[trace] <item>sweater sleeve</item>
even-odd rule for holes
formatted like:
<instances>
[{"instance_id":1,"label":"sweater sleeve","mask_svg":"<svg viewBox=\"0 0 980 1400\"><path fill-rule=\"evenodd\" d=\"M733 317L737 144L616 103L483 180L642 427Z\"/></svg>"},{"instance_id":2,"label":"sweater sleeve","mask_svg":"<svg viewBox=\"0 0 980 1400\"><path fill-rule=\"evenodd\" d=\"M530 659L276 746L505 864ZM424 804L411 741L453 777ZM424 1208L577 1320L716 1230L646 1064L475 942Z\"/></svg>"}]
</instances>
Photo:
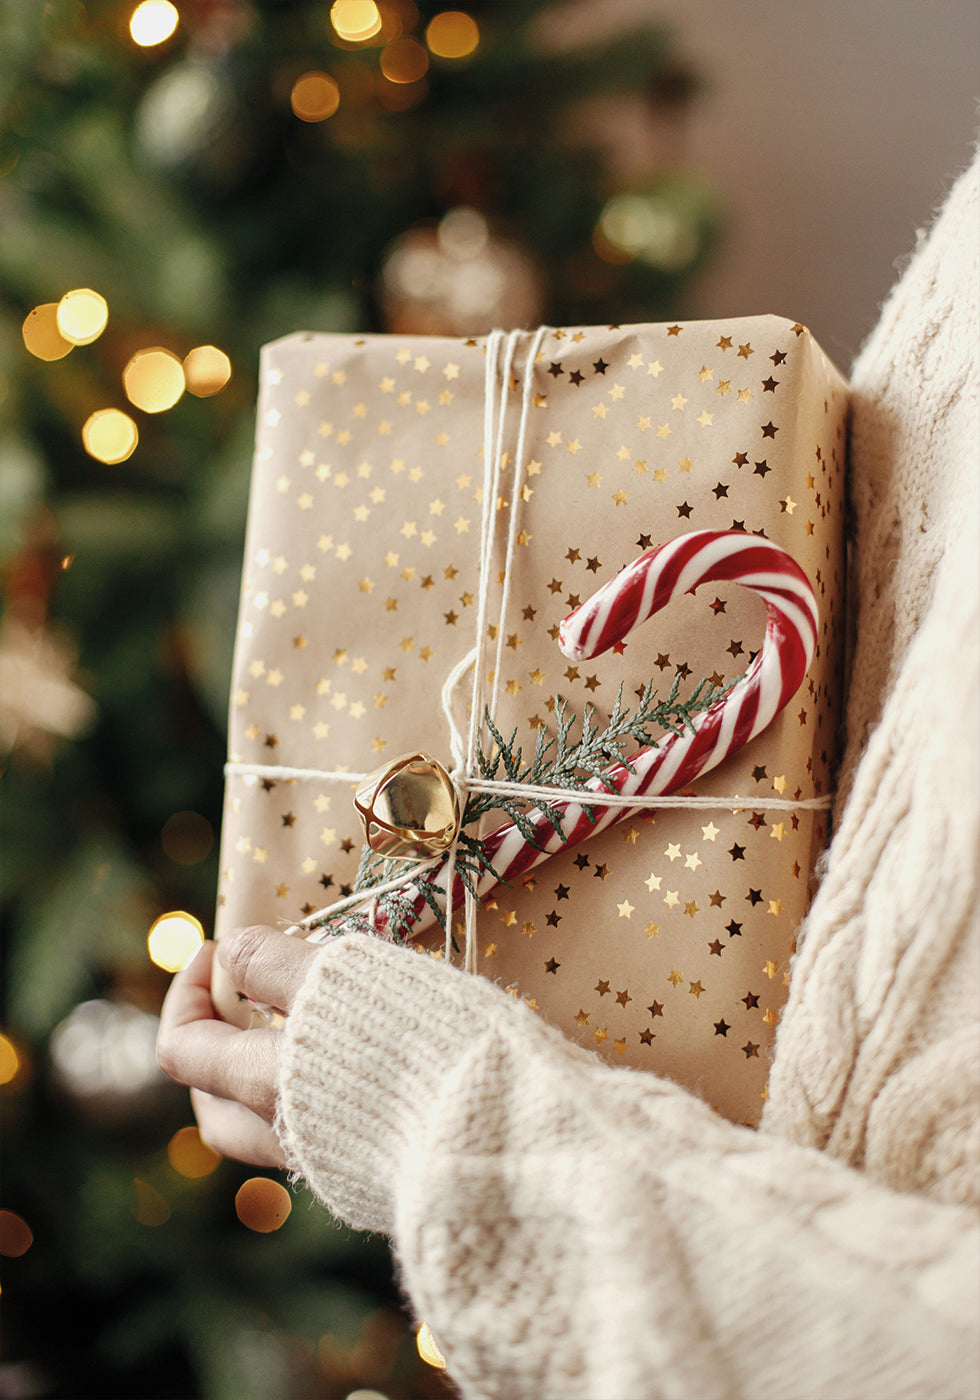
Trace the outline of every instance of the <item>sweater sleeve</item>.
<instances>
[{"instance_id":1,"label":"sweater sleeve","mask_svg":"<svg viewBox=\"0 0 980 1400\"><path fill-rule=\"evenodd\" d=\"M424 955L349 934L323 948L286 1026L281 1083L280 1130L292 1164L333 1212L354 1226L391 1234L408 1295L431 1327L465 1396L537 1400L638 1400L642 1397L864 1400L976 1397L979 1229L970 1210L892 1191L816 1149L733 1126L685 1091L650 1074L612 1068L565 1040L504 991Z\"/></svg>"}]
</instances>

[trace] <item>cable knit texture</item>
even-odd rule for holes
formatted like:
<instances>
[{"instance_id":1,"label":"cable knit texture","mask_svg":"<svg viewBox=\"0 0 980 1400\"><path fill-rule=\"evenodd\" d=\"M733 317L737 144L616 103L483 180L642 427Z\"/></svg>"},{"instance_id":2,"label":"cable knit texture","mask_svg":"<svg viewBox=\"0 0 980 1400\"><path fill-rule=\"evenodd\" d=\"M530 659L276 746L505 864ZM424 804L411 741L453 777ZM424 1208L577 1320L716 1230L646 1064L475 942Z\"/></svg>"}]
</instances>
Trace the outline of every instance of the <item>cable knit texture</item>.
<instances>
[{"instance_id":1,"label":"cable knit texture","mask_svg":"<svg viewBox=\"0 0 980 1400\"><path fill-rule=\"evenodd\" d=\"M340 1219L391 1234L409 1299L433 1329L463 1396L519 1400L822 1400L974 1400L978 1392L978 1080L980 768L977 710L980 676L977 363L977 165L959 180L929 240L923 240L854 369L852 474L857 641L850 683L842 810L822 886L802 934L760 1131L732 1126L685 1090L654 1075L610 1067L566 1040L504 991L425 956L351 934L322 949L285 1028L279 1127L291 1163Z\"/></svg>"}]
</instances>

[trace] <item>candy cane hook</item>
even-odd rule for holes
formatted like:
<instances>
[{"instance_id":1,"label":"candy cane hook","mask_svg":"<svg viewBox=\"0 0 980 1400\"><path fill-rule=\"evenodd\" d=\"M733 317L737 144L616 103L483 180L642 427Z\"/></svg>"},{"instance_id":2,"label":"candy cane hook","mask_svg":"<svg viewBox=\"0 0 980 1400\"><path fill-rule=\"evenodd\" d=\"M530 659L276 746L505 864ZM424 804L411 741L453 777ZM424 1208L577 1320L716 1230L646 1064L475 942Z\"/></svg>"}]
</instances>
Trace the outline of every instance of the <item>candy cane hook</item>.
<instances>
[{"instance_id":1,"label":"candy cane hook","mask_svg":"<svg viewBox=\"0 0 980 1400\"><path fill-rule=\"evenodd\" d=\"M785 551L767 540L742 531L695 531L643 554L564 620L559 629L559 647L569 659L580 660L601 654L679 596L709 582L735 581L757 592L766 603L767 625L762 647L745 674L721 700L694 718L692 725L608 768L606 777L618 794L646 799L676 791L713 768L763 730L796 692L812 659L817 642L817 609L812 587L802 569ZM597 794L594 802L559 796L546 805L559 816L560 833L537 806L527 812L537 845L530 843L513 823L506 823L483 838L486 853L498 875L487 872L475 883L479 897L487 896L501 880L507 883L555 853L640 810L641 806L603 804L604 785L595 778L583 783L583 791ZM417 917L413 933L421 932L434 919L420 889L427 883L444 909L447 877L445 862L405 882L403 894L412 901ZM453 880L452 905L460 903L465 893L458 872ZM386 931L384 915L376 907L375 926L381 935Z\"/></svg>"}]
</instances>

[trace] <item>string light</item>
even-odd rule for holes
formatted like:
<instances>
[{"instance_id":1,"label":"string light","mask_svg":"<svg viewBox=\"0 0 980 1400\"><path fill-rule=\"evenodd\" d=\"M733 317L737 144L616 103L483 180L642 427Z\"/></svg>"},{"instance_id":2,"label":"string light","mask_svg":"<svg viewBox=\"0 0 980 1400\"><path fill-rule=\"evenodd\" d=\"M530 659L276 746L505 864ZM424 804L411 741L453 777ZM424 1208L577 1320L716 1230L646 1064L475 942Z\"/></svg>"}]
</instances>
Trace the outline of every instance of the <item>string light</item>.
<instances>
[{"instance_id":1,"label":"string light","mask_svg":"<svg viewBox=\"0 0 980 1400\"><path fill-rule=\"evenodd\" d=\"M381 72L390 82L398 84L408 84L416 82L423 78L429 68L429 60L425 48L415 39L408 37L401 37L388 44L382 52L379 62Z\"/></svg>"},{"instance_id":2,"label":"string light","mask_svg":"<svg viewBox=\"0 0 980 1400\"><path fill-rule=\"evenodd\" d=\"M95 412L87 419L82 429L82 442L88 454L97 460L110 465L116 464L129 459L138 443L138 431L135 423L128 415L117 409L103 409Z\"/></svg>"},{"instance_id":3,"label":"string light","mask_svg":"<svg viewBox=\"0 0 980 1400\"><path fill-rule=\"evenodd\" d=\"M195 917L183 911L174 911L161 916L151 926L147 938L149 955L153 963L169 972L177 972L188 964L205 940L203 927Z\"/></svg>"},{"instance_id":4,"label":"string light","mask_svg":"<svg viewBox=\"0 0 980 1400\"><path fill-rule=\"evenodd\" d=\"M186 386L183 369L180 358L160 346L134 353L123 371L122 380L127 398L137 407L148 413L158 413L173 407L183 394Z\"/></svg>"},{"instance_id":5,"label":"string light","mask_svg":"<svg viewBox=\"0 0 980 1400\"><path fill-rule=\"evenodd\" d=\"M419 1329L416 1337L417 1347L420 1357L432 1367L442 1370L446 1369L446 1360L436 1343L428 1324L424 1323Z\"/></svg>"},{"instance_id":6,"label":"string light","mask_svg":"<svg viewBox=\"0 0 980 1400\"><path fill-rule=\"evenodd\" d=\"M134 42L141 47L151 47L162 43L173 34L179 21L179 14L175 6L168 0L141 0L131 15L129 27L131 36Z\"/></svg>"},{"instance_id":7,"label":"string light","mask_svg":"<svg viewBox=\"0 0 980 1400\"><path fill-rule=\"evenodd\" d=\"M433 17L426 29L426 42L431 52L441 58L456 59L465 57L474 52L479 43L479 29L475 20L469 15L460 11L446 10Z\"/></svg>"},{"instance_id":8,"label":"string light","mask_svg":"<svg viewBox=\"0 0 980 1400\"><path fill-rule=\"evenodd\" d=\"M623 263L637 260L669 272L675 272L689 265L698 251L698 236L696 222L682 201L659 194L626 193L613 197L603 208L593 235L593 247L606 262Z\"/></svg>"},{"instance_id":9,"label":"string light","mask_svg":"<svg viewBox=\"0 0 980 1400\"><path fill-rule=\"evenodd\" d=\"M309 123L314 123L327 119L336 112L340 104L340 91L337 83L330 75L319 71L312 71L302 75L294 84L290 96L290 101L293 112L299 119Z\"/></svg>"},{"instance_id":10,"label":"string light","mask_svg":"<svg viewBox=\"0 0 980 1400\"><path fill-rule=\"evenodd\" d=\"M79 288L67 292L58 304L56 315L57 327L60 334L74 345L90 344L102 334L108 319L108 308L106 300L98 293L88 288Z\"/></svg>"},{"instance_id":11,"label":"string light","mask_svg":"<svg viewBox=\"0 0 980 1400\"><path fill-rule=\"evenodd\" d=\"M248 1180L242 1185L235 1197L235 1207L239 1220L250 1229L259 1233L270 1233L280 1228L290 1214L292 1204L289 1192L280 1184L267 1177L256 1177Z\"/></svg>"},{"instance_id":12,"label":"string light","mask_svg":"<svg viewBox=\"0 0 980 1400\"><path fill-rule=\"evenodd\" d=\"M35 307L29 312L22 325L22 336L27 350L37 358L46 361L54 361L62 358L73 349L73 342L65 338L58 329L57 319L58 303L46 303Z\"/></svg>"},{"instance_id":13,"label":"string light","mask_svg":"<svg viewBox=\"0 0 980 1400\"><path fill-rule=\"evenodd\" d=\"M334 0L330 14L330 21L338 37L349 42L365 42L376 36L382 29L383 20L375 0Z\"/></svg>"},{"instance_id":14,"label":"string light","mask_svg":"<svg viewBox=\"0 0 980 1400\"><path fill-rule=\"evenodd\" d=\"M173 1169L186 1178L197 1179L210 1175L222 1161L222 1156L203 1141L196 1126L187 1126L174 1133L168 1145L168 1158Z\"/></svg>"}]
</instances>

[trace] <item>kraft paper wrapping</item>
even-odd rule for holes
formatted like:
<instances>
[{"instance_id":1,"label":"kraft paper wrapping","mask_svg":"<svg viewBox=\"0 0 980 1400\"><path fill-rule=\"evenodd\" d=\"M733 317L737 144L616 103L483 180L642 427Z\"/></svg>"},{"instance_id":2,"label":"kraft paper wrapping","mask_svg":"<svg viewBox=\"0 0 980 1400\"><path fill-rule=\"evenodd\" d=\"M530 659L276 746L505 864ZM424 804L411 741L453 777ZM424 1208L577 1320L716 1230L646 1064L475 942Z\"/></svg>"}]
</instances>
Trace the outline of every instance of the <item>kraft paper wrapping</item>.
<instances>
[{"instance_id":1,"label":"kraft paper wrapping","mask_svg":"<svg viewBox=\"0 0 980 1400\"><path fill-rule=\"evenodd\" d=\"M553 731L556 696L579 715L590 701L605 718L621 681L628 700L653 676L664 695L677 675L685 687L742 673L762 641L766 618L762 601L740 585L705 585L633 631L623 651L573 665L557 650L557 623L640 551L691 530L736 528L763 535L787 550L811 578L820 611L819 644L804 686L768 729L687 791L723 798L715 808L649 810L557 855L482 905L478 922L479 970L611 1063L652 1070L686 1084L735 1121L758 1121L797 929L809 900L813 865L828 836L826 810L767 808L766 799L804 800L830 792L841 686L843 617L842 511L848 387L805 328L775 316L718 322L549 330L535 365L512 589L507 617L499 617L510 481L502 494L488 618L506 637L496 724L507 735L515 724L529 755L539 724ZM485 340L295 334L263 350L253 481L234 676L216 937L245 922L288 925L351 891L363 840L348 780L260 778L248 764L363 773L408 750L426 749L451 766L439 694L449 670L474 645L483 471ZM515 451L527 333L516 355L508 400L508 448ZM222 1013L244 1025L248 1011L222 983L214 991ZM418 955L441 955L431 937Z\"/></svg>"}]
</instances>

